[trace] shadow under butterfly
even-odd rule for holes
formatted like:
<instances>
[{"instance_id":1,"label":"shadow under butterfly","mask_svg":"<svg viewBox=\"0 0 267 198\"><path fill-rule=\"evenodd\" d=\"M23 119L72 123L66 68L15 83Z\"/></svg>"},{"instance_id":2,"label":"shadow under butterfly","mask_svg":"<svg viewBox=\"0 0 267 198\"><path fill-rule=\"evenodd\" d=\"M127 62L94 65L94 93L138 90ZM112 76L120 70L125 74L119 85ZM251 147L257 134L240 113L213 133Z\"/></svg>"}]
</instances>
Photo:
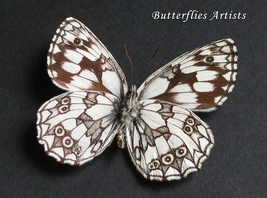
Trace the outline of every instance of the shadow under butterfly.
<instances>
[{"instance_id":1,"label":"shadow under butterfly","mask_svg":"<svg viewBox=\"0 0 267 198\"><path fill-rule=\"evenodd\" d=\"M178 180L185 177L190 173L200 169L203 161L208 157L214 144L214 140L210 127L192 112L204 112L213 111L224 102L232 91L236 82L237 66L237 49L233 40L229 38L217 41L181 55L158 70L148 77L138 89L133 84L129 91L125 76L115 59L97 37L84 25L70 16L58 28L52 40L48 54L47 67L48 73L54 84L68 92L55 97L44 103L38 111L37 118L38 142L44 145L45 151L48 155L53 157L59 162L74 165L82 165L102 153L111 143L116 135L118 146L123 149L126 145L132 160L138 171L146 178L152 180Z\"/></svg>"}]
</instances>

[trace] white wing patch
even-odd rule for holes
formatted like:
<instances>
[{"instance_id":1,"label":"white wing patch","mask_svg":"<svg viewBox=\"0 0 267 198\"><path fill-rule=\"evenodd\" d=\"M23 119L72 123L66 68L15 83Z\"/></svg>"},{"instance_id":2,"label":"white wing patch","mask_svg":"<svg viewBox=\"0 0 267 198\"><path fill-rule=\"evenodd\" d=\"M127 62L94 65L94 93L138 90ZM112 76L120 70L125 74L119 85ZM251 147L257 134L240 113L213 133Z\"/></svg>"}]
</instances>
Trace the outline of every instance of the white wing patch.
<instances>
[{"instance_id":1,"label":"white wing patch","mask_svg":"<svg viewBox=\"0 0 267 198\"><path fill-rule=\"evenodd\" d=\"M207 82L195 82L193 85L194 90L198 92L210 92L214 91L215 88L213 83Z\"/></svg>"}]
</instances>

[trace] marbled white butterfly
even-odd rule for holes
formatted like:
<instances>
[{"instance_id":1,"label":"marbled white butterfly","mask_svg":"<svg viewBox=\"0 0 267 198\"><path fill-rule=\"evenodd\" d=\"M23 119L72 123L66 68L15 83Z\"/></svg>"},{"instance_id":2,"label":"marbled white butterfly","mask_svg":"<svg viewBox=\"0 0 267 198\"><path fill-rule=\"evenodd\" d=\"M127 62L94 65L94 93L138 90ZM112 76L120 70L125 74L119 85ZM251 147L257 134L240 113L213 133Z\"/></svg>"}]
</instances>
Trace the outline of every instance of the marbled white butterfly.
<instances>
[{"instance_id":1,"label":"marbled white butterfly","mask_svg":"<svg viewBox=\"0 0 267 198\"><path fill-rule=\"evenodd\" d=\"M55 97L44 103L38 111L37 130L39 143L44 145L45 150L48 155L53 157L59 162L74 165L82 165L102 153L111 143L117 134L118 140L118 146L122 148L126 144L132 160L139 172L146 178L152 180L177 180L185 177L191 172L199 170L203 161L207 158L214 143L213 135L208 125L191 111L205 112L214 110L226 100L232 91L236 81L237 67L237 49L232 39L225 39L217 41L181 55L158 70L148 77L137 90L134 84L129 92L125 76L115 59L101 42L87 27L77 20L69 17L58 28L52 40L48 54L47 67L48 73L54 84L68 92Z\"/></svg>"}]
</instances>

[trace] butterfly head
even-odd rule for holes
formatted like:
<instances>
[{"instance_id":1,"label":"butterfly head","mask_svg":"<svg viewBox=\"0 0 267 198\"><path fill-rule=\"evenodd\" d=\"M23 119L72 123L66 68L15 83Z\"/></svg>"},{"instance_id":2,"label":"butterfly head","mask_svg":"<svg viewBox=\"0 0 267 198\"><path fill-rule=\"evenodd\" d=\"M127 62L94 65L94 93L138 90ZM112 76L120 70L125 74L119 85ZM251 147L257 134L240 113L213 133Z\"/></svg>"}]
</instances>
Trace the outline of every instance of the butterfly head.
<instances>
[{"instance_id":1,"label":"butterfly head","mask_svg":"<svg viewBox=\"0 0 267 198\"><path fill-rule=\"evenodd\" d=\"M126 93L126 96L127 100L134 99L138 98L137 97L137 93L136 89L137 91L136 85L132 85L131 89Z\"/></svg>"}]
</instances>

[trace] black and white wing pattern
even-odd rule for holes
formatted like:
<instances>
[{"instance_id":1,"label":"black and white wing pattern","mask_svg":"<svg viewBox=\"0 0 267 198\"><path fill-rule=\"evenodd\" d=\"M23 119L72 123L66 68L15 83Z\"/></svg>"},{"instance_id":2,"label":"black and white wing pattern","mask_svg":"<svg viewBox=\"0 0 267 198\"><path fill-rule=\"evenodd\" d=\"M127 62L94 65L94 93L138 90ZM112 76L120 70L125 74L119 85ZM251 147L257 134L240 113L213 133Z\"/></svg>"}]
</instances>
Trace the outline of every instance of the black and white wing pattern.
<instances>
[{"instance_id":1,"label":"black and white wing pattern","mask_svg":"<svg viewBox=\"0 0 267 198\"><path fill-rule=\"evenodd\" d=\"M126 142L131 159L140 173L146 178L152 180L176 180L184 178L190 173L200 169L203 161L208 157L214 144L214 140L210 127L191 111L213 111L227 99L235 84L237 71L237 50L233 40L229 39L223 39L184 54L167 64L155 72L137 89L135 85L128 91L126 79L121 69L111 54L92 32L79 21L70 17L61 24L52 40L48 54L47 67L48 73L54 84L68 92L55 97L44 103L37 112L37 136L39 143L44 145L45 152L60 162L72 165L82 165L102 153L111 143L116 135L118 135L118 146L123 148Z\"/></svg>"},{"instance_id":2,"label":"black and white wing pattern","mask_svg":"<svg viewBox=\"0 0 267 198\"><path fill-rule=\"evenodd\" d=\"M138 90L139 100L143 100L149 98L159 99L181 105L184 107L194 111L213 111L226 100L233 89L236 81L237 67L237 49L233 40L229 38L217 41L181 55L158 70L148 77Z\"/></svg>"},{"instance_id":3,"label":"black and white wing pattern","mask_svg":"<svg viewBox=\"0 0 267 198\"><path fill-rule=\"evenodd\" d=\"M92 32L79 21L69 16L59 27L53 38L48 52L47 63L47 67L48 73L54 84L70 92L53 98L42 105L37 114L37 121L38 139L39 143L44 145L45 150L47 154L54 157L58 161L62 163L67 163L72 165L76 164L80 165L91 160L102 152L113 140L116 133L115 127L117 126L114 119L114 104L118 102L126 93L128 88L124 74L113 57Z\"/></svg>"},{"instance_id":4,"label":"black and white wing pattern","mask_svg":"<svg viewBox=\"0 0 267 198\"><path fill-rule=\"evenodd\" d=\"M143 176L152 180L167 180L180 179L186 177L188 173L199 170L203 161L209 156L210 151L214 144L214 139L212 133L207 124L202 121L191 111L210 111L214 110L226 100L232 91L236 81L237 67L237 50L233 40L229 39L223 39L188 52L178 57L155 72L149 77L144 82L137 91L137 99L139 101L140 116L135 119L135 123L128 128L127 133L127 145L133 161Z\"/></svg>"},{"instance_id":5,"label":"black and white wing pattern","mask_svg":"<svg viewBox=\"0 0 267 198\"><path fill-rule=\"evenodd\" d=\"M71 17L69 17L62 23L56 31L56 33L53 38L48 52L47 65L48 73L54 84L63 89L69 91L81 91L94 90L108 92L120 97L126 93L128 88L125 76L118 64L111 54L96 36L83 24L79 21Z\"/></svg>"},{"instance_id":6,"label":"black and white wing pattern","mask_svg":"<svg viewBox=\"0 0 267 198\"><path fill-rule=\"evenodd\" d=\"M140 102L140 117L126 129L126 137L128 149L132 159L137 168L145 178L152 180L171 180L184 178L191 172L199 170L203 161L207 158L214 143L212 132L207 125L191 111L180 106L161 100L149 99Z\"/></svg>"},{"instance_id":7,"label":"black and white wing pattern","mask_svg":"<svg viewBox=\"0 0 267 198\"><path fill-rule=\"evenodd\" d=\"M38 118L37 122L38 136L39 143L44 145L46 153L50 156L54 157L58 162L74 165L81 165L88 161L92 160L96 156L102 153L106 147L110 145L113 140L115 135L114 130L116 126L114 111L114 104L118 98L111 94L102 92L90 91L84 92L79 91L75 92L70 92L62 94L48 101L41 106L37 114Z\"/></svg>"}]
</instances>

